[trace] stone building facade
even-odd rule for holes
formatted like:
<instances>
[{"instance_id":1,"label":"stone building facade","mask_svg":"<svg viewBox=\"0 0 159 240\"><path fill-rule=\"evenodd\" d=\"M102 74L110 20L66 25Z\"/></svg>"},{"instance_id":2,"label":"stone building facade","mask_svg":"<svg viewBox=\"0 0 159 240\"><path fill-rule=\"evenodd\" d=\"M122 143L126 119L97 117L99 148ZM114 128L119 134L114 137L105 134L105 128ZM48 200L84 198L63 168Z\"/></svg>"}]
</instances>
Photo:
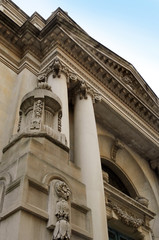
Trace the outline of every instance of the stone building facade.
<instances>
[{"instance_id":1,"label":"stone building facade","mask_svg":"<svg viewBox=\"0 0 159 240\"><path fill-rule=\"evenodd\" d=\"M1 153L0 174L0 240L49 240L53 239L90 240L123 240L130 239L159 240L159 117L159 100L132 65L93 39L59 7L46 21L36 11L30 18L10 0L0 0L0 7L0 149Z\"/></svg>"}]
</instances>

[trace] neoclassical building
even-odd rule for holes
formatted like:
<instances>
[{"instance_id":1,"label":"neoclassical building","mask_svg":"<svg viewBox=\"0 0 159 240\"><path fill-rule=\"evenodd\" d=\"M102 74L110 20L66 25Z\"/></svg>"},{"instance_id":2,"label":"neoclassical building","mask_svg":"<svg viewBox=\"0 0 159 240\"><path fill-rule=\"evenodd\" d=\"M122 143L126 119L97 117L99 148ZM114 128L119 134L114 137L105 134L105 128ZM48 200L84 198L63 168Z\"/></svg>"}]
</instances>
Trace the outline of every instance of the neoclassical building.
<instances>
[{"instance_id":1,"label":"neoclassical building","mask_svg":"<svg viewBox=\"0 0 159 240\"><path fill-rule=\"evenodd\" d=\"M30 17L19 8L11 0L0 0L0 155L0 240L7 240L126 240L159 240L159 100L141 76L131 64L92 38L59 7L46 21L36 12Z\"/></svg>"}]
</instances>

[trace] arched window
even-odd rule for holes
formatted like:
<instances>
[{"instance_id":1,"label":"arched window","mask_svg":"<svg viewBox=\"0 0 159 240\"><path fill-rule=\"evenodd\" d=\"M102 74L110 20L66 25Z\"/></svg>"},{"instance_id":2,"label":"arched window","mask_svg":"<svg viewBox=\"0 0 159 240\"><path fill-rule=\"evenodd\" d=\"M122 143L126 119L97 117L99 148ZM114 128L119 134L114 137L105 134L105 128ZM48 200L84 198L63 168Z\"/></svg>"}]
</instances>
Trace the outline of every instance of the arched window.
<instances>
[{"instance_id":1,"label":"arched window","mask_svg":"<svg viewBox=\"0 0 159 240\"><path fill-rule=\"evenodd\" d=\"M109 167L102 164L102 170L108 174L109 182L110 186L111 185L125 194L129 196L130 196L129 190L126 187L120 178L120 177L117 176Z\"/></svg>"},{"instance_id":2,"label":"arched window","mask_svg":"<svg viewBox=\"0 0 159 240\"><path fill-rule=\"evenodd\" d=\"M129 177L116 163L110 160L106 159L101 159L103 175L104 190L105 194L106 206L108 223L109 231L108 229L109 240L138 240L144 237L150 236L151 232L149 221L154 218L154 213L149 210L148 207L147 200L138 193L135 187L129 178ZM149 219L147 223L146 219Z\"/></svg>"},{"instance_id":3,"label":"arched window","mask_svg":"<svg viewBox=\"0 0 159 240\"><path fill-rule=\"evenodd\" d=\"M112 186L128 196L134 199L138 196L138 194L135 188L128 178L128 176L113 162L102 158L101 161L103 173L104 171L107 175L108 173L108 183Z\"/></svg>"}]
</instances>

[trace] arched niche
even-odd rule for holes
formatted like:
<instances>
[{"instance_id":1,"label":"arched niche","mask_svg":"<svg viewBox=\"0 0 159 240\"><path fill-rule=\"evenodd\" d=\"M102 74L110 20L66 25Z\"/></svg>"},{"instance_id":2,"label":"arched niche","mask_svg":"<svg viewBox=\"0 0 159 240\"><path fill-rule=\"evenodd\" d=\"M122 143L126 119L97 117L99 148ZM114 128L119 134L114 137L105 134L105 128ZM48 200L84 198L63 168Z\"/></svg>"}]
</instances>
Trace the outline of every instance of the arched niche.
<instances>
[{"instance_id":1,"label":"arched niche","mask_svg":"<svg viewBox=\"0 0 159 240\"><path fill-rule=\"evenodd\" d=\"M3 207L4 196L5 194L6 186L10 184L12 180L12 178L10 174L11 173L6 172L4 173L0 173L0 212L2 211Z\"/></svg>"}]
</instances>

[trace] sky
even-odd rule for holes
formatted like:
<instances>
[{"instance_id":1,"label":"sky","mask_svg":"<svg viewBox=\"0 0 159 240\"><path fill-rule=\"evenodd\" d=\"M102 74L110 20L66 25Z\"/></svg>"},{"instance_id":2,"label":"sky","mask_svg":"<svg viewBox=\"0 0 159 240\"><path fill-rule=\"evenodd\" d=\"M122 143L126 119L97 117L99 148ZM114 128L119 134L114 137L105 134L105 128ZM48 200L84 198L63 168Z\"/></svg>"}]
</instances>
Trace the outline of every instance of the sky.
<instances>
[{"instance_id":1,"label":"sky","mask_svg":"<svg viewBox=\"0 0 159 240\"><path fill-rule=\"evenodd\" d=\"M151 88L159 98L159 0L44 0L46 1L38 0L29 0L25 1L19 0L13 0L14 3L24 11L27 15L31 16L36 11L46 20L51 14L54 11L59 7L66 11L70 17L92 37L99 42L126 60L132 64Z\"/></svg>"}]
</instances>

